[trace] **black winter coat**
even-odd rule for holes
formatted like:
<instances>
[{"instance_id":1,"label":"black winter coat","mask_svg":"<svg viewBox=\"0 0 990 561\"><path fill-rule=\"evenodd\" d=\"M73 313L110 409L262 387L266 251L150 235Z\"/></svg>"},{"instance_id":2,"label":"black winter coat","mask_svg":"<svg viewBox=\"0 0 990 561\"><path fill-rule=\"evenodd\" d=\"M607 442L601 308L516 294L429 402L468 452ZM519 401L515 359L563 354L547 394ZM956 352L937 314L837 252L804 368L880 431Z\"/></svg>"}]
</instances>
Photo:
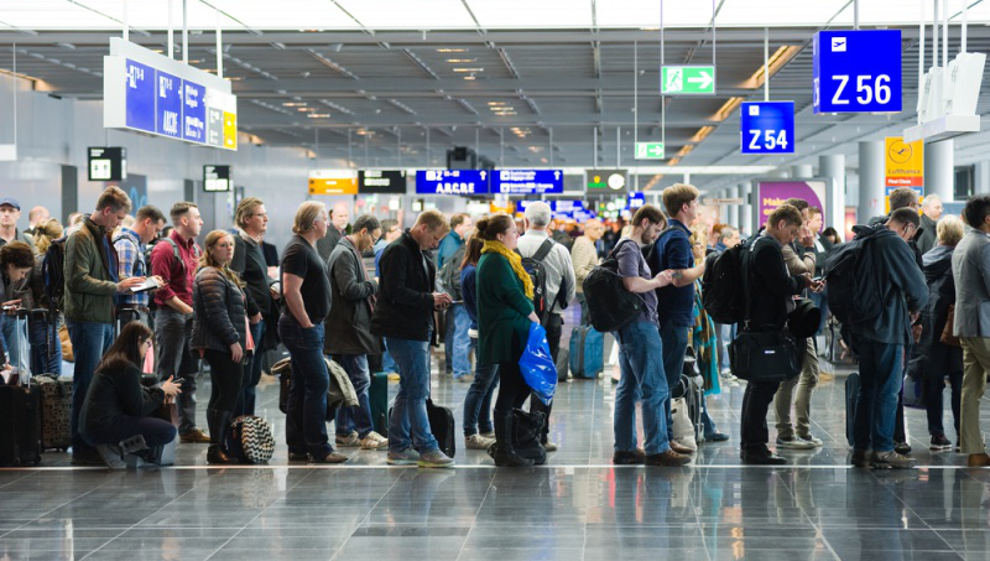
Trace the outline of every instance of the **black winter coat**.
<instances>
[{"instance_id":1,"label":"black winter coat","mask_svg":"<svg viewBox=\"0 0 990 561\"><path fill-rule=\"evenodd\" d=\"M379 295L372 320L372 332L381 336L423 341L430 341L430 331L433 326L434 300L432 295L435 286L436 270L433 261L426 256L407 229L403 235L385 248L379 262L381 274Z\"/></svg>"},{"instance_id":2,"label":"black winter coat","mask_svg":"<svg viewBox=\"0 0 990 561\"><path fill-rule=\"evenodd\" d=\"M202 267L196 274L193 291L194 318L191 347L195 349L205 349L226 352L233 343L240 342L243 347L246 342L246 316L257 314L257 310L251 301L246 304L246 298L240 287L230 280L217 267Z\"/></svg>"},{"instance_id":3,"label":"black winter coat","mask_svg":"<svg viewBox=\"0 0 990 561\"><path fill-rule=\"evenodd\" d=\"M327 266L327 275L330 283L332 301L331 310L325 321L324 353L345 355L374 354L381 352L378 336L371 334L372 307L370 301L377 290L377 284L372 280L366 280L362 259L348 237L343 237L331 253Z\"/></svg>"},{"instance_id":4,"label":"black winter coat","mask_svg":"<svg viewBox=\"0 0 990 561\"><path fill-rule=\"evenodd\" d=\"M921 315L923 330L919 345L920 354L929 358L924 364L927 375L942 376L947 374L962 371L962 348L943 344L939 341L947 320L949 306L955 303L955 285L951 265L951 261L954 248L946 246L937 246L923 256L925 277L929 288L929 300Z\"/></svg>"},{"instance_id":5,"label":"black winter coat","mask_svg":"<svg viewBox=\"0 0 990 561\"><path fill-rule=\"evenodd\" d=\"M80 415L79 423L83 434L104 432L113 428L124 416L133 417L147 417L164 403L164 394L160 388L144 388L140 382L142 374L137 366L128 362L117 364L109 364L102 370L95 374L89 386Z\"/></svg>"}]
</instances>

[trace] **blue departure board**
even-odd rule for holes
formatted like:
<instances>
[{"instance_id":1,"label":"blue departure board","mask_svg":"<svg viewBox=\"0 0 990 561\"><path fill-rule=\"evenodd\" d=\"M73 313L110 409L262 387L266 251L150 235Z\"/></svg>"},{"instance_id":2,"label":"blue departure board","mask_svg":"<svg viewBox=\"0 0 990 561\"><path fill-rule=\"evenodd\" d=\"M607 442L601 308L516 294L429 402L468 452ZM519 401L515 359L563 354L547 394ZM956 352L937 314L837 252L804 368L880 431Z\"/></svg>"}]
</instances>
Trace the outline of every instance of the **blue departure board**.
<instances>
[{"instance_id":1,"label":"blue departure board","mask_svg":"<svg viewBox=\"0 0 990 561\"><path fill-rule=\"evenodd\" d=\"M149 132L155 132L154 110L155 106L155 70L149 66L127 59L125 69L126 93L126 126Z\"/></svg>"}]
</instances>

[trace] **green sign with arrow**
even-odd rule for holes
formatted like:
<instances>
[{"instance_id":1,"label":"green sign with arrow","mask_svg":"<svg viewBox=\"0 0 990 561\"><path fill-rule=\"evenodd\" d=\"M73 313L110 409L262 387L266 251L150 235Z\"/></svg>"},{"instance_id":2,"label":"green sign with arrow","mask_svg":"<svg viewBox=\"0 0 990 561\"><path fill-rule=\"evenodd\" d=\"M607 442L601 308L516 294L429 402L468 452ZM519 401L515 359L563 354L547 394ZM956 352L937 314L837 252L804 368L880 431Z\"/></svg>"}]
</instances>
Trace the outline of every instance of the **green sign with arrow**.
<instances>
[{"instance_id":1,"label":"green sign with arrow","mask_svg":"<svg viewBox=\"0 0 990 561\"><path fill-rule=\"evenodd\" d=\"M665 156L664 144L661 142L637 142L635 145L635 159L644 160L662 160Z\"/></svg>"},{"instance_id":2,"label":"green sign with arrow","mask_svg":"<svg viewBox=\"0 0 990 561\"><path fill-rule=\"evenodd\" d=\"M661 94L666 95L715 95L715 67L710 65L701 65L693 66L679 65L677 66L663 66L661 70Z\"/></svg>"}]
</instances>

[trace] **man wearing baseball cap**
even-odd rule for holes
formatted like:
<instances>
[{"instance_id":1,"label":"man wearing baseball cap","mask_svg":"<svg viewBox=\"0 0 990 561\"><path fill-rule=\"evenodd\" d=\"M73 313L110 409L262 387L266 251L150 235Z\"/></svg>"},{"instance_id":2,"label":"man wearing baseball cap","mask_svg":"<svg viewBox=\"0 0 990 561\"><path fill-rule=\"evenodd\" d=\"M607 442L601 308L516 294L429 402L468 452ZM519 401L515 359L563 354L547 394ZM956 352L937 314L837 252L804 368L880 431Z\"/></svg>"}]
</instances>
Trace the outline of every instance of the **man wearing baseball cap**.
<instances>
[{"instance_id":1,"label":"man wearing baseball cap","mask_svg":"<svg viewBox=\"0 0 990 561\"><path fill-rule=\"evenodd\" d=\"M21 208L19 202L15 199L11 197L4 197L0 199L0 247L12 241L22 241L29 244L33 250L34 246L31 239L17 229L17 223L21 214Z\"/></svg>"}]
</instances>

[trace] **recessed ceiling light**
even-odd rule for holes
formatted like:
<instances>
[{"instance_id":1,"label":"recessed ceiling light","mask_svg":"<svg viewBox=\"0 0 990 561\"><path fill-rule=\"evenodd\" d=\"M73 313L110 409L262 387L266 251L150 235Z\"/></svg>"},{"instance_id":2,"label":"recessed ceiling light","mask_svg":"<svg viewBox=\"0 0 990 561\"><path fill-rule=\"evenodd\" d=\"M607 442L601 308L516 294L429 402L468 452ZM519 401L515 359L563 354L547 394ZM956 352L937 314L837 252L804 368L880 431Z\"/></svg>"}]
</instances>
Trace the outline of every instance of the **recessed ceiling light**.
<instances>
[{"instance_id":1,"label":"recessed ceiling light","mask_svg":"<svg viewBox=\"0 0 990 561\"><path fill-rule=\"evenodd\" d=\"M460 67L456 68L452 68L453 72L461 73L474 72L483 72L485 68L481 67Z\"/></svg>"},{"instance_id":2,"label":"recessed ceiling light","mask_svg":"<svg viewBox=\"0 0 990 561\"><path fill-rule=\"evenodd\" d=\"M445 60L449 63L470 63L475 62L478 60L475 58L450 58Z\"/></svg>"},{"instance_id":3,"label":"recessed ceiling light","mask_svg":"<svg viewBox=\"0 0 990 561\"><path fill-rule=\"evenodd\" d=\"M469 49L463 48L437 48L435 52L444 53L456 53L465 52Z\"/></svg>"}]
</instances>

